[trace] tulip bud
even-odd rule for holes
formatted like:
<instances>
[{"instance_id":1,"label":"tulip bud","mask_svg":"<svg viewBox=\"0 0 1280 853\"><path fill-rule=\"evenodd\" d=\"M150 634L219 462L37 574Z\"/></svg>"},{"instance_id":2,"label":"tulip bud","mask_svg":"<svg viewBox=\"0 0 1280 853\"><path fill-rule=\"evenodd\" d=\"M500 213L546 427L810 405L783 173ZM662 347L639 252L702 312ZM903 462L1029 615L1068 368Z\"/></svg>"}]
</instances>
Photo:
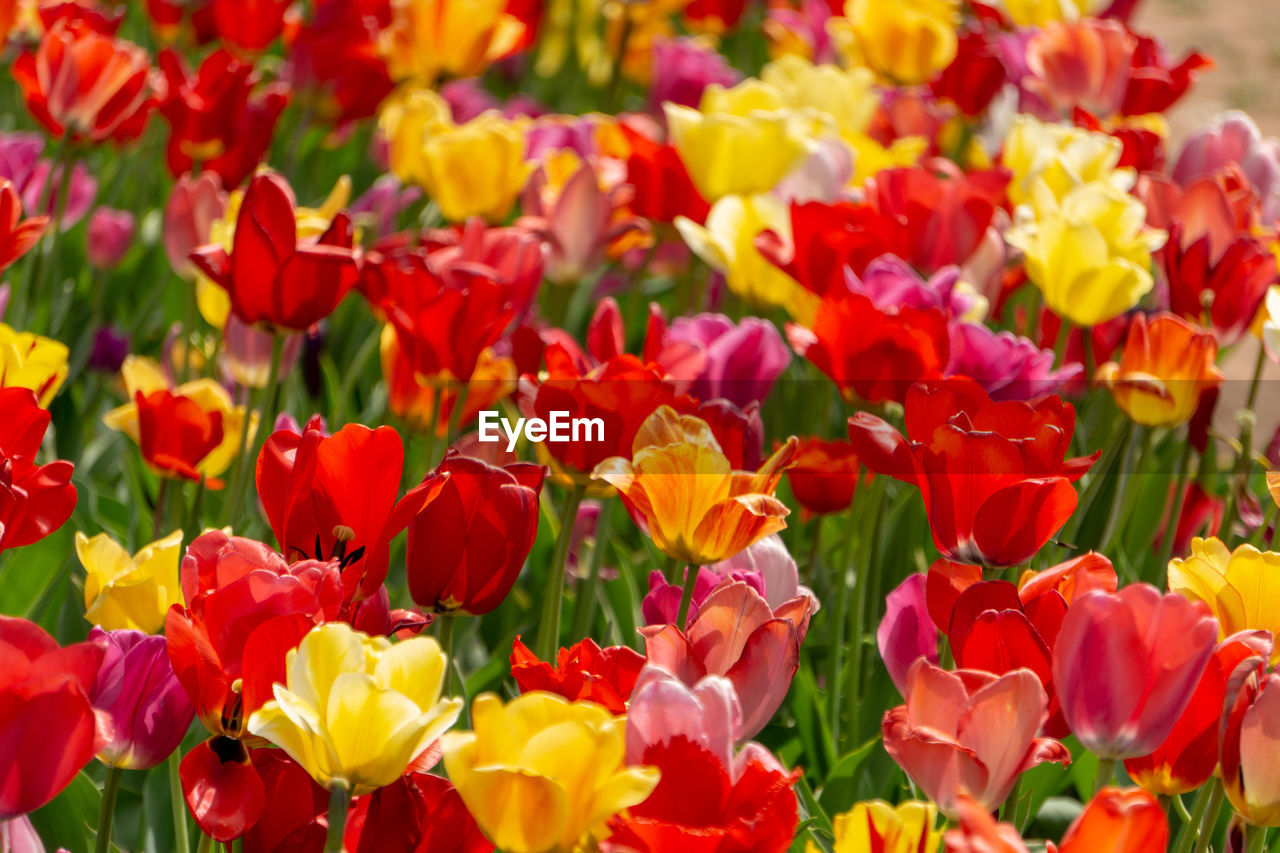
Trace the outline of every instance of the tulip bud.
<instances>
[{"instance_id":1,"label":"tulip bud","mask_svg":"<svg viewBox=\"0 0 1280 853\"><path fill-rule=\"evenodd\" d=\"M87 228L87 257L90 264L98 269L109 270L118 266L127 252L134 238L136 222L134 216L130 212L104 207L98 207L91 216Z\"/></svg>"}]
</instances>

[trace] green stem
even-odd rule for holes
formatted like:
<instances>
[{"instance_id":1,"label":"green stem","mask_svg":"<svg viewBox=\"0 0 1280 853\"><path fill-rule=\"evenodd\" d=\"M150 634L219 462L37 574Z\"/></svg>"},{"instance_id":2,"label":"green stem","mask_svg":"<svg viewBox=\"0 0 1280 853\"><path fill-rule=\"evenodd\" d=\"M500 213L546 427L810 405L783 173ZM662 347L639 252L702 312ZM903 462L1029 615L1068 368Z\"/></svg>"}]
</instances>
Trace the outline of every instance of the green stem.
<instances>
[{"instance_id":1,"label":"green stem","mask_svg":"<svg viewBox=\"0 0 1280 853\"><path fill-rule=\"evenodd\" d=\"M1250 385L1245 404L1245 408L1249 410L1253 410L1255 405L1262 375L1265 366L1266 356L1266 349L1261 340L1259 340L1258 347L1258 355L1257 355Z\"/></svg>"},{"instance_id":2,"label":"green stem","mask_svg":"<svg viewBox=\"0 0 1280 853\"><path fill-rule=\"evenodd\" d=\"M238 465L234 492L230 497L228 506L224 514L226 521L223 526L240 517L240 508L245 502L246 490L252 477L251 471L256 467L256 460L273 426L279 399L279 379L283 358L284 339L279 333L272 337L272 351L267 383L260 395L260 403L258 407L258 422L250 452L246 453L246 438L250 425L250 419L247 415L241 444L242 455Z\"/></svg>"},{"instance_id":3,"label":"green stem","mask_svg":"<svg viewBox=\"0 0 1280 853\"><path fill-rule=\"evenodd\" d=\"M175 847L176 853L189 853L190 847L185 811L185 802L180 779L180 750L175 749L166 762L167 766L171 813L173 824Z\"/></svg>"},{"instance_id":4,"label":"green stem","mask_svg":"<svg viewBox=\"0 0 1280 853\"><path fill-rule=\"evenodd\" d=\"M1247 825L1246 830L1247 840L1247 853L1263 853L1266 849L1267 828L1262 826Z\"/></svg>"},{"instance_id":5,"label":"green stem","mask_svg":"<svg viewBox=\"0 0 1280 853\"><path fill-rule=\"evenodd\" d=\"M195 327L197 310L196 299L196 289L194 283L188 282L184 290L184 311L182 329L183 357L179 372L179 382L184 384L190 376L191 370L192 333Z\"/></svg>"},{"instance_id":6,"label":"green stem","mask_svg":"<svg viewBox=\"0 0 1280 853\"><path fill-rule=\"evenodd\" d=\"M1213 789L1210 796L1209 805L1205 814L1204 820L1197 829L1197 838L1195 848L1195 853L1205 853L1209 848L1209 844L1212 837L1224 796L1224 792L1220 782L1215 778L1211 783Z\"/></svg>"},{"instance_id":7,"label":"green stem","mask_svg":"<svg viewBox=\"0 0 1280 853\"><path fill-rule=\"evenodd\" d=\"M454 397L449 418L448 431L446 437L446 450L459 436L459 428L462 423L463 411L466 405L469 393L469 382L460 382L458 389Z\"/></svg>"},{"instance_id":8,"label":"green stem","mask_svg":"<svg viewBox=\"0 0 1280 853\"><path fill-rule=\"evenodd\" d=\"M334 787L330 792L330 796L328 808L328 830L325 848L326 853L342 853L346 819L350 800L350 792L342 787Z\"/></svg>"},{"instance_id":9,"label":"green stem","mask_svg":"<svg viewBox=\"0 0 1280 853\"><path fill-rule=\"evenodd\" d=\"M111 831L116 801L123 772L120 767L108 766L107 773L102 794L101 804L95 848L96 853L107 853L111 847Z\"/></svg>"},{"instance_id":10,"label":"green stem","mask_svg":"<svg viewBox=\"0 0 1280 853\"><path fill-rule=\"evenodd\" d=\"M1104 758L1099 760L1098 768L1095 777L1093 788L1093 795L1095 796L1105 787L1112 782L1117 763L1116 759L1108 758Z\"/></svg>"},{"instance_id":11,"label":"green stem","mask_svg":"<svg viewBox=\"0 0 1280 853\"><path fill-rule=\"evenodd\" d=\"M1228 539L1231 534L1231 530L1239 516L1239 492L1246 487L1252 461L1253 430L1256 423L1256 417L1251 409L1245 409L1237 414L1240 425L1239 449L1233 474L1230 480L1227 506L1217 533L1218 538L1229 544Z\"/></svg>"},{"instance_id":12,"label":"green stem","mask_svg":"<svg viewBox=\"0 0 1280 853\"><path fill-rule=\"evenodd\" d=\"M48 227L33 249L25 289L14 293L10 310L14 328L25 328L32 319L27 312L39 304L39 295L45 255L54 251L64 213L74 160L69 133L62 138L42 191L38 214L43 215L52 197L55 177L60 173L62 178L58 203Z\"/></svg>"},{"instance_id":13,"label":"green stem","mask_svg":"<svg viewBox=\"0 0 1280 853\"><path fill-rule=\"evenodd\" d=\"M600 571L605 545L610 536L613 501L605 500L601 504L591 549L586 561L586 578L576 604L573 623L572 636L576 638L587 637L602 582Z\"/></svg>"},{"instance_id":14,"label":"green stem","mask_svg":"<svg viewBox=\"0 0 1280 853\"><path fill-rule=\"evenodd\" d=\"M446 657L446 665L444 695L449 696L453 695L455 678L454 640L455 618L453 614L446 613L438 615L437 638L442 651Z\"/></svg>"},{"instance_id":15,"label":"green stem","mask_svg":"<svg viewBox=\"0 0 1280 853\"><path fill-rule=\"evenodd\" d=\"M860 505L855 499L855 506L850 509L847 521L848 525L841 557L841 573L837 579L838 587L835 592L835 600L831 620L834 632L828 677L832 739L841 753L841 721L843 714L841 704L846 615L852 586L852 563L857 535Z\"/></svg>"},{"instance_id":16,"label":"green stem","mask_svg":"<svg viewBox=\"0 0 1280 853\"><path fill-rule=\"evenodd\" d=\"M1211 797L1211 791L1215 785L1207 783L1202 785L1198 790L1190 815L1184 822L1178 834L1174 853L1190 853L1191 848L1195 841L1197 831L1202 822Z\"/></svg>"},{"instance_id":17,"label":"green stem","mask_svg":"<svg viewBox=\"0 0 1280 853\"><path fill-rule=\"evenodd\" d=\"M873 491L871 503L875 510L871 513L870 530L864 534L862 541L869 543L863 552L863 561L855 572L856 588L854 592L854 612L850 635L850 668L849 681L845 688L847 695L844 704L853 711L850 728L854 743L860 743L859 717L856 712L861 706L862 690L861 685L863 648L862 644L865 631L867 590L879 547L885 506L884 493L884 477L877 477L876 482L880 485Z\"/></svg>"},{"instance_id":18,"label":"green stem","mask_svg":"<svg viewBox=\"0 0 1280 853\"><path fill-rule=\"evenodd\" d=\"M213 850L214 842L211 836L202 833L197 848L197 853L209 853Z\"/></svg>"},{"instance_id":19,"label":"green stem","mask_svg":"<svg viewBox=\"0 0 1280 853\"><path fill-rule=\"evenodd\" d=\"M1138 440L1139 448L1135 458L1131 448L1125 455L1124 467L1128 468L1128 460L1133 459L1132 471L1118 471L1122 478L1117 484L1112 505L1100 544L1100 552L1110 553L1114 538L1126 529L1132 513L1133 505L1141 491L1133 488L1132 479L1140 475L1153 443L1153 431L1150 427L1138 426L1140 436Z\"/></svg>"},{"instance_id":20,"label":"green stem","mask_svg":"<svg viewBox=\"0 0 1280 853\"><path fill-rule=\"evenodd\" d=\"M153 511L152 540L159 539L163 528L170 485L170 478L162 477L159 484L155 506Z\"/></svg>"},{"instance_id":21,"label":"green stem","mask_svg":"<svg viewBox=\"0 0 1280 853\"><path fill-rule=\"evenodd\" d=\"M553 661L558 648L560 622L564 589L564 571L577 512L585 491L585 485L575 484L565 502L560 521L560 527L547 579L541 616L536 643L536 652L543 661Z\"/></svg>"},{"instance_id":22,"label":"green stem","mask_svg":"<svg viewBox=\"0 0 1280 853\"><path fill-rule=\"evenodd\" d=\"M1179 459L1176 477L1174 482L1173 505L1166 521L1165 534L1162 539L1156 572L1164 572L1171 557L1179 523L1185 503L1186 493L1193 447L1189 441L1184 440Z\"/></svg>"},{"instance_id":23,"label":"green stem","mask_svg":"<svg viewBox=\"0 0 1280 853\"><path fill-rule=\"evenodd\" d=\"M701 568L694 565L687 565L685 572L684 585L677 615L676 622L677 628L682 631L686 630L688 616L697 579Z\"/></svg>"}]
</instances>

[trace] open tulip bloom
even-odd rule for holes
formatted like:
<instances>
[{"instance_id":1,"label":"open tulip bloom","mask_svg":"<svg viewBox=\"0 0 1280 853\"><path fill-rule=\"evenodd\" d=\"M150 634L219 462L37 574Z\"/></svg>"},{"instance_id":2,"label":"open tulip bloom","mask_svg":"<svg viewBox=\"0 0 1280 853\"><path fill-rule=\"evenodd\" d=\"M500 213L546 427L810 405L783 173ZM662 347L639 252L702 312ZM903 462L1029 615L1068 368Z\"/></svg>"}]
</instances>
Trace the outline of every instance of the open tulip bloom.
<instances>
[{"instance_id":1,"label":"open tulip bloom","mask_svg":"<svg viewBox=\"0 0 1280 853\"><path fill-rule=\"evenodd\" d=\"M148 0L136 3L0 0L5 109L0 168L0 850L347 853L1256 853L1280 847L1280 417L1272 387L1280 361L1280 123L1225 107L1235 64L1272 22L1261 0L1200 5L1163 41L1164 0ZM1200 89L1210 44L1222 46L1222 85Z\"/></svg>"}]
</instances>

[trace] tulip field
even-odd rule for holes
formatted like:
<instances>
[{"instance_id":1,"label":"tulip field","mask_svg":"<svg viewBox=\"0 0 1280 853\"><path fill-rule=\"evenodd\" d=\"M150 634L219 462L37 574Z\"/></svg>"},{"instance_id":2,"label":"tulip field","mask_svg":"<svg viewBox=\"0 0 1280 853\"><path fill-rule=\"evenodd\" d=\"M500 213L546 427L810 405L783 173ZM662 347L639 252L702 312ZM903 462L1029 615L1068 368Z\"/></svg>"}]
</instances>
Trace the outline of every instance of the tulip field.
<instances>
[{"instance_id":1,"label":"tulip field","mask_svg":"<svg viewBox=\"0 0 1280 853\"><path fill-rule=\"evenodd\" d=\"M1215 62L1145 31L1140 0L0 0L0 853L491 853L1260 853L1280 846L1280 412L1269 377L1280 363L1280 146L1245 112L1179 113Z\"/></svg>"}]
</instances>

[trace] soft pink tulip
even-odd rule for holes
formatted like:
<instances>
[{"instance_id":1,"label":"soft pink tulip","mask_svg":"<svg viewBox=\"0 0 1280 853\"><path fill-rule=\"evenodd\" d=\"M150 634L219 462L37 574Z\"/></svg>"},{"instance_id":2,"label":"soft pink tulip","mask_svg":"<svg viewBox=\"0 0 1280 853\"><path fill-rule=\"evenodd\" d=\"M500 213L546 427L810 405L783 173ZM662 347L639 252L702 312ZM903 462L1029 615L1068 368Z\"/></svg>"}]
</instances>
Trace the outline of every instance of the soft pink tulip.
<instances>
[{"instance_id":1,"label":"soft pink tulip","mask_svg":"<svg viewBox=\"0 0 1280 853\"><path fill-rule=\"evenodd\" d=\"M164 214L163 242L171 267L182 278L194 278L195 269L189 258L193 250L208 243L212 224L223 217L228 203L228 198L217 175L211 172L206 172L194 178L188 175L180 176L171 193Z\"/></svg>"},{"instance_id":2,"label":"soft pink tulip","mask_svg":"<svg viewBox=\"0 0 1280 853\"><path fill-rule=\"evenodd\" d=\"M134 216L130 212L106 207L98 207L89 218L86 237L87 258L90 264L96 268L105 270L114 269L121 261L132 244L136 223Z\"/></svg>"},{"instance_id":3,"label":"soft pink tulip","mask_svg":"<svg viewBox=\"0 0 1280 853\"><path fill-rule=\"evenodd\" d=\"M722 314L703 313L692 317L676 317L667 329L664 342L689 344L701 350L703 354L700 366L696 360L688 359L681 366L697 370L687 390L701 401L722 398L744 408L753 402L763 402L791 359L791 352L773 322L750 316L736 323Z\"/></svg>"},{"instance_id":4,"label":"soft pink tulip","mask_svg":"<svg viewBox=\"0 0 1280 853\"><path fill-rule=\"evenodd\" d=\"M1265 221L1274 221L1280 213L1280 141L1272 137L1264 138L1257 126L1249 116L1239 111L1229 111L1191 137L1184 147L1171 173L1174 180L1185 187L1199 178L1210 177L1223 166L1232 163L1238 164L1261 198L1261 215Z\"/></svg>"},{"instance_id":5,"label":"soft pink tulip","mask_svg":"<svg viewBox=\"0 0 1280 853\"><path fill-rule=\"evenodd\" d=\"M715 755L726 769L732 767L735 746L741 738L743 710L733 685L722 676L708 675L690 686L661 667L648 664L641 672L633 689L628 707L626 739L626 761L630 764L641 763L647 746L684 737Z\"/></svg>"},{"instance_id":6,"label":"soft pink tulip","mask_svg":"<svg viewBox=\"0 0 1280 853\"><path fill-rule=\"evenodd\" d=\"M1036 674L1023 668L999 676L976 670L946 671L925 660L918 660L907 677L906 704L892 709L883 716L882 731L885 749L920 788L948 817L958 817L961 794L966 794L990 812L1005 801L1021 773L1047 761L1069 764L1070 752L1056 740L1036 737L1047 716L1047 697Z\"/></svg>"},{"instance_id":7,"label":"soft pink tulip","mask_svg":"<svg viewBox=\"0 0 1280 853\"><path fill-rule=\"evenodd\" d=\"M23 209L31 216L41 211L52 218L59 206L65 169L60 167L52 181L52 187L46 186L54 163L50 160L46 159L37 162L22 193ZM71 171L71 181L62 215L60 230L66 232L76 225L88 212L98 191L98 183L84 163L78 163Z\"/></svg>"},{"instance_id":8,"label":"soft pink tulip","mask_svg":"<svg viewBox=\"0 0 1280 853\"><path fill-rule=\"evenodd\" d=\"M0 821L0 853L45 853L46 848L26 814L6 821Z\"/></svg>"},{"instance_id":9,"label":"soft pink tulip","mask_svg":"<svg viewBox=\"0 0 1280 853\"><path fill-rule=\"evenodd\" d=\"M1148 755L1164 742L1188 703L1214 649L1219 627L1202 602L1193 602L1177 594L1164 595L1148 584L1129 585L1114 593L1092 591L1076 597L1065 616L1054 647L1053 680L1066 722L1084 746L1102 758L1119 759Z\"/></svg>"},{"instance_id":10,"label":"soft pink tulip","mask_svg":"<svg viewBox=\"0 0 1280 853\"><path fill-rule=\"evenodd\" d=\"M652 48L653 68L650 96L651 102L656 108L665 102L696 108L705 89L713 84L729 87L737 83L741 77L724 56L702 41L694 38L662 39L655 40Z\"/></svg>"},{"instance_id":11,"label":"soft pink tulip","mask_svg":"<svg viewBox=\"0 0 1280 853\"><path fill-rule=\"evenodd\" d=\"M733 684L745 711L741 738L749 738L758 733L775 713L785 697L798 664L799 649L817 602L809 595L801 594L774 610L751 585L738 581L728 581L717 587L703 603L696 618L690 620L686 632L672 624L642 628L648 661L666 669L691 686L707 675L723 675Z\"/></svg>"},{"instance_id":12,"label":"soft pink tulip","mask_svg":"<svg viewBox=\"0 0 1280 853\"><path fill-rule=\"evenodd\" d=\"M877 644L882 658L896 687L905 695L908 675L917 660L923 659L936 664L938 660L938 630L929 614L926 598L927 575L918 573L910 576L886 597L886 613L877 630Z\"/></svg>"}]
</instances>

